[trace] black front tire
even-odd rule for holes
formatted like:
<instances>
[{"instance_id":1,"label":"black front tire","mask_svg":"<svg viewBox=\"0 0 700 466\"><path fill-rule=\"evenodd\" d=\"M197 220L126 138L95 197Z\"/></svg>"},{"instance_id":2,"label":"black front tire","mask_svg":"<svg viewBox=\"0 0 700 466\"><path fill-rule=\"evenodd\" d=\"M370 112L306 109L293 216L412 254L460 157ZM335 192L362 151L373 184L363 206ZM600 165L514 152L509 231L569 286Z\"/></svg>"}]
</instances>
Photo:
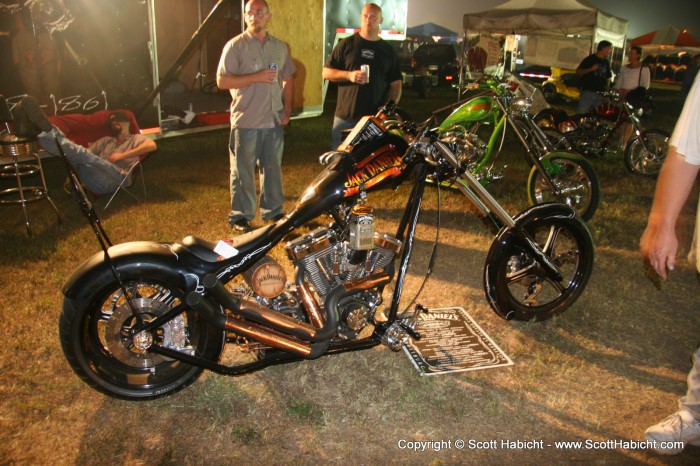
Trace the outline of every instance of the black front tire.
<instances>
[{"instance_id":1,"label":"black front tire","mask_svg":"<svg viewBox=\"0 0 700 466\"><path fill-rule=\"evenodd\" d=\"M585 220L590 220L597 209L600 197L600 184L596 173L592 166L586 159L579 155L562 153L551 153L541 159L542 163L553 182L560 192L555 194L538 168L534 165L529 176L527 188L530 204L535 205L550 202L557 202L566 204L573 208L579 216Z\"/></svg>"},{"instance_id":2,"label":"black front tire","mask_svg":"<svg viewBox=\"0 0 700 466\"><path fill-rule=\"evenodd\" d=\"M639 175L649 177L656 177L659 173L667 154L670 136L667 132L656 129L641 131L640 137L635 137L631 138L626 146L624 160L625 166L628 172Z\"/></svg>"},{"instance_id":3,"label":"black front tire","mask_svg":"<svg viewBox=\"0 0 700 466\"><path fill-rule=\"evenodd\" d=\"M567 310L583 292L592 272L594 259L594 247L590 234L585 225L579 218L572 216L552 216L530 219L520 225L559 269L563 277L563 281L557 281L548 276L529 250L521 245L513 236L506 236L498 239L509 238L502 241L494 241L487 258L487 264L484 275L484 285L489 303L499 315L507 319L530 321L540 321L548 319Z\"/></svg>"},{"instance_id":4,"label":"black front tire","mask_svg":"<svg viewBox=\"0 0 700 466\"><path fill-rule=\"evenodd\" d=\"M138 314L147 322L179 305L183 311L153 333L133 335L129 331L137 320L115 279L92 283L86 296L74 299L66 297L59 325L59 332L63 351L71 367L81 379L91 387L114 398L133 400L153 399L179 391L194 382L199 376L203 368L165 357L148 351L148 344L160 345L210 360L218 360L225 338L224 332L211 326L185 305L182 281L177 274L152 273L159 278L146 278L149 273L136 271L122 274L122 280Z\"/></svg>"}]
</instances>

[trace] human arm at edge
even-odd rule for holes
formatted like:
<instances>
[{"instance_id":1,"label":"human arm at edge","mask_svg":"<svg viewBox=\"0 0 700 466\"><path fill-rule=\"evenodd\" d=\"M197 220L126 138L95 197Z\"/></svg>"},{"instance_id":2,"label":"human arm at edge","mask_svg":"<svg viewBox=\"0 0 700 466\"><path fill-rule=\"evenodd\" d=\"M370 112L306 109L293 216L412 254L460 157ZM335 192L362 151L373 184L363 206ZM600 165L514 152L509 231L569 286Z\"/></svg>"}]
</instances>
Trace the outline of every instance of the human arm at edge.
<instances>
[{"instance_id":1,"label":"human arm at edge","mask_svg":"<svg viewBox=\"0 0 700 466\"><path fill-rule=\"evenodd\" d=\"M283 125L288 125L291 115L293 102L294 88L294 84L293 77L290 76L288 79L282 79L282 97L284 108L284 118L280 123Z\"/></svg>"},{"instance_id":2,"label":"human arm at edge","mask_svg":"<svg viewBox=\"0 0 700 466\"><path fill-rule=\"evenodd\" d=\"M644 257L664 281L668 278L667 270L674 270L678 244L675 228L677 220L684 205L692 189L695 180L700 169L700 165L694 165L686 162L682 155L678 154L675 147L671 146L659 176L655 192L654 199L646 228L640 240L640 249Z\"/></svg>"}]
</instances>

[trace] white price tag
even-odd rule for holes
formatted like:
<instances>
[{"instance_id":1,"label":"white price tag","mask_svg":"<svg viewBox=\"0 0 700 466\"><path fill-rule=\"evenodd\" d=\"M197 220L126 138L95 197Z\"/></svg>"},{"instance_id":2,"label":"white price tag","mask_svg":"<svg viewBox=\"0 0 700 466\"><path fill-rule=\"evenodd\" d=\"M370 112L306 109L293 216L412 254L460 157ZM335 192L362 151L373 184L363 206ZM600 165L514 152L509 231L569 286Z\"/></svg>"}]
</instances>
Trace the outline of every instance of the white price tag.
<instances>
[{"instance_id":1,"label":"white price tag","mask_svg":"<svg viewBox=\"0 0 700 466\"><path fill-rule=\"evenodd\" d=\"M222 240L219 240L215 248L214 247L214 252L227 259L234 256L238 254L238 250L229 244Z\"/></svg>"}]
</instances>

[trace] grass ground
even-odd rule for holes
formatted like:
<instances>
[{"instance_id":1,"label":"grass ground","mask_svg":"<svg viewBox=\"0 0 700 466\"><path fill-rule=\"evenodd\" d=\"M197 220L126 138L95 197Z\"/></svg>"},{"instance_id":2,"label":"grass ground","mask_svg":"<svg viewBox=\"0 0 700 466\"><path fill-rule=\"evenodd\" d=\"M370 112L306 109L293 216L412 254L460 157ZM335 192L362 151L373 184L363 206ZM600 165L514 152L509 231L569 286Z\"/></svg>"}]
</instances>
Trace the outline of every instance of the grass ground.
<instances>
[{"instance_id":1,"label":"grass ground","mask_svg":"<svg viewBox=\"0 0 700 466\"><path fill-rule=\"evenodd\" d=\"M614 448L606 441L642 440L644 429L675 410L677 398L684 392L690 355L698 342L698 278L689 266L681 265L667 284L654 281L643 266L636 249L653 196L654 181L626 174L620 152L593 161L601 179L603 196L600 208L589 224L597 248L595 271L583 296L564 314L544 323L505 322L487 306L481 283L484 259L492 237L455 192L443 192L443 219L437 266L419 302L429 307L463 306L516 363L510 367L421 379L405 355L382 348L275 367L237 378L207 373L188 389L160 400L137 403L109 399L88 388L72 372L62 354L57 333L62 285L81 262L99 248L73 200L61 191L65 175L58 159L46 160L49 187L63 218L60 227L45 201L29 206L35 237L26 238L18 207L3 207L0 234L0 356L0 464L348 464L549 464L560 463L623 464L698 464L700 448L689 447L683 455L667 459L645 449ZM159 141L159 151L145 164L149 198L138 205L122 195L102 217L114 243L136 240L174 241L192 233L210 239L232 236L226 221L228 206L227 131ZM288 209L318 171L317 158L328 146L332 108L327 101L323 117L296 121L288 128L284 167ZM511 214L526 208L526 168L516 145L509 145L501 160L509 165L505 178L489 189ZM436 195L429 191L405 296L413 296L423 277L435 227ZM407 186L396 191L371 197L382 231L392 232L398 223ZM407 91L402 104L417 120L455 97L452 92L440 89L430 101L421 101ZM670 131L680 108L672 93L660 93L654 124ZM695 203L685 209L680 224L682 248L688 251ZM451 441L451 445L412 452L404 441ZM508 449L501 441L519 441L539 442ZM595 442L557 447L555 442ZM466 448L456 449L456 440L465 440Z\"/></svg>"}]
</instances>

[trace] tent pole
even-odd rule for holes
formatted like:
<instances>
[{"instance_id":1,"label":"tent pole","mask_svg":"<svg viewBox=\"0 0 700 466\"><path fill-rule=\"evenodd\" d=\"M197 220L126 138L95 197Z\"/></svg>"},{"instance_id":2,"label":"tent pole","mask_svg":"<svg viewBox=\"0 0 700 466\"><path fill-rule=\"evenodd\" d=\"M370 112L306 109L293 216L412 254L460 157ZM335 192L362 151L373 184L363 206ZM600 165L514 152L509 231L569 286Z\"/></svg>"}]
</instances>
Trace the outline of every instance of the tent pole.
<instances>
[{"instance_id":1,"label":"tent pole","mask_svg":"<svg viewBox=\"0 0 700 466\"><path fill-rule=\"evenodd\" d=\"M463 87L464 81L464 73L465 65L464 67L465 53L465 46L467 41L468 33L467 35L468 30L464 29L462 45L461 47L460 66L459 77L457 91L457 101L459 101Z\"/></svg>"},{"instance_id":2,"label":"tent pole","mask_svg":"<svg viewBox=\"0 0 700 466\"><path fill-rule=\"evenodd\" d=\"M153 91L151 92L142 105L135 113L137 118L142 115L148 106L155 98L169 83L175 76L181 72L182 66L191 53L198 45L203 38L204 34L213 23L213 21L223 8L223 5L231 0L219 0L210 12L206 19L202 22L171 67Z\"/></svg>"}]
</instances>

